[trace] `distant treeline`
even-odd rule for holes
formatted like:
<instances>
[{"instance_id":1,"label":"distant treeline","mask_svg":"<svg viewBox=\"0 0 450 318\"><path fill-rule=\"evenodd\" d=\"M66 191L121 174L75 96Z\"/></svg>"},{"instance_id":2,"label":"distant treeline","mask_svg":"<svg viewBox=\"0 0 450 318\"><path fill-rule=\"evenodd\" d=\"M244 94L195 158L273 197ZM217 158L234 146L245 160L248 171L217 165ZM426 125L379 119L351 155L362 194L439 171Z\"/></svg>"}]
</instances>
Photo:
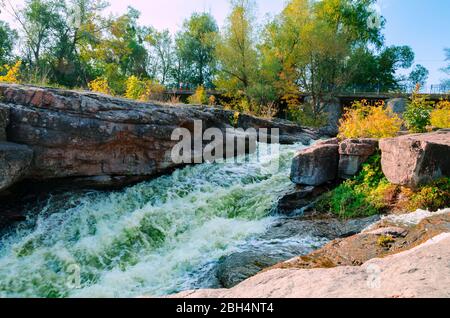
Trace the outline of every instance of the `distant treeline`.
<instances>
[{"instance_id":1,"label":"distant treeline","mask_svg":"<svg viewBox=\"0 0 450 318\"><path fill-rule=\"evenodd\" d=\"M405 83L413 84L425 82L429 73L423 66L414 64L414 53L409 46L385 46L382 32L386 20L373 9L376 0L290 0L281 13L261 24L255 17L255 2L248 0L232 0L230 12L223 28L219 28L214 18L209 13L195 13L185 20L179 32L173 35L167 30L157 30L149 24L145 26L138 23L140 12L130 7L124 15L108 17L104 12L109 3L99 0L26 0L24 8L18 10L13 0L1 0L1 9L15 18L18 29L14 31L6 22L0 22L0 62L3 67L1 80L70 87L89 88L113 94L140 98L159 93L163 87L202 87L225 91L231 107L241 111L260 112L262 108L281 100L294 108L298 103L298 92L308 92L312 96L309 112L315 116L321 113L321 101L334 92L356 86L383 91L395 90ZM408 70L411 75L400 77L396 75L399 69Z\"/></svg>"}]
</instances>

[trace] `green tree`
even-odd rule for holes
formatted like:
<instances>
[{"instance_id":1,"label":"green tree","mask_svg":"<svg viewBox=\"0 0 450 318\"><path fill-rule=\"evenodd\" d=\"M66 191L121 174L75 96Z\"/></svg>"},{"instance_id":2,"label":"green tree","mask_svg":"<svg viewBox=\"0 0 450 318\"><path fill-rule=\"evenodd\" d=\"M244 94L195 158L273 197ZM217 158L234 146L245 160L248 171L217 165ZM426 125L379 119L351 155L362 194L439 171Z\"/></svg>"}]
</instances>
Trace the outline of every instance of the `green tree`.
<instances>
[{"instance_id":1,"label":"green tree","mask_svg":"<svg viewBox=\"0 0 450 318\"><path fill-rule=\"evenodd\" d=\"M295 103L298 91L309 92L312 96L313 114L318 115L323 113L325 99L348 84L349 76L347 69L348 61L354 50L371 45L378 47L382 45L383 39L381 32L385 20L379 16L377 25L368 23L373 14L372 5L376 2L372 0L325 0L316 2L305 0L291 0L281 14L266 27L266 33L263 48L264 59L271 69L277 73L274 85L278 90L280 95L290 103Z\"/></svg>"},{"instance_id":2,"label":"green tree","mask_svg":"<svg viewBox=\"0 0 450 318\"><path fill-rule=\"evenodd\" d=\"M218 88L226 91L234 96L241 95L249 97L249 90L256 84L258 68L258 54L256 48L255 21L253 10L253 3L246 0L236 0L232 2L232 12L228 17L225 29L217 46L216 53L220 64L218 77L215 83Z\"/></svg>"},{"instance_id":3,"label":"green tree","mask_svg":"<svg viewBox=\"0 0 450 318\"><path fill-rule=\"evenodd\" d=\"M24 38L24 45L23 49L24 59L30 69L30 80L35 81L45 81L48 75L49 70L49 66L44 56L50 51L55 26L60 20L59 12L62 6L61 1L51 0L27 0L23 9L18 10L15 5L9 0L2 0L2 7L13 16L19 25Z\"/></svg>"},{"instance_id":4,"label":"green tree","mask_svg":"<svg viewBox=\"0 0 450 318\"><path fill-rule=\"evenodd\" d=\"M183 65L183 67L188 68L190 72L182 72L188 76L184 79L177 79L181 82L187 82L196 86L204 85L206 87L212 86L214 72L216 65L215 52L218 29L217 23L211 15L207 13L194 13L189 19L184 22L182 30L176 35L176 43L177 55L180 60L179 65Z\"/></svg>"},{"instance_id":5,"label":"green tree","mask_svg":"<svg viewBox=\"0 0 450 318\"><path fill-rule=\"evenodd\" d=\"M18 35L16 31L11 29L8 23L0 21L0 66L7 64L13 59L13 48L16 41Z\"/></svg>"},{"instance_id":6,"label":"green tree","mask_svg":"<svg viewBox=\"0 0 450 318\"><path fill-rule=\"evenodd\" d=\"M168 30L160 31L153 28L147 28L145 40L150 46L149 51L149 72L150 76L159 80L162 85L166 84L170 79L171 69L173 66L174 54L174 50L172 38Z\"/></svg>"},{"instance_id":7,"label":"green tree","mask_svg":"<svg viewBox=\"0 0 450 318\"><path fill-rule=\"evenodd\" d=\"M419 64L414 67L414 68L411 72L408 79L411 86L418 85L422 86L420 87L424 87L427 81L429 75L429 71L423 66Z\"/></svg>"}]
</instances>

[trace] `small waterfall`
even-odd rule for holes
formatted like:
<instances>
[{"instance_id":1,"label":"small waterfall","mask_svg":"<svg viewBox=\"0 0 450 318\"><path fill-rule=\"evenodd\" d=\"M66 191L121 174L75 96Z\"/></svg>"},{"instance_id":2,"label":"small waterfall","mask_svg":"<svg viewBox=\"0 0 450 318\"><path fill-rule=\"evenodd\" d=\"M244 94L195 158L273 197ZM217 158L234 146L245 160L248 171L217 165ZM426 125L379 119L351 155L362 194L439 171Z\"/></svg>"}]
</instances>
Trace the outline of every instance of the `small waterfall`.
<instances>
[{"instance_id":1,"label":"small waterfall","mask_svg":"<svg viewBox=\"0 0 450 318\"><path fill-rule=\"evenodd\" d=\"M63 200L51 197L42 211L2 237L0 244L0 297L130 297L144 295L160 296L188 289L214 287L214 278L210 271L221 256L228 255L253 236L263 233L276 218L270 212L277 200L290 184L289 175L291 157L302 145L281 146L280 153L265 156L249 155L247 162L232 164L217 163L193 166L176 171L172 174L116 192L92 192L67 196ZM270 169L272 160L279 160L279 169Z\"/></svg>"}]
</instances>

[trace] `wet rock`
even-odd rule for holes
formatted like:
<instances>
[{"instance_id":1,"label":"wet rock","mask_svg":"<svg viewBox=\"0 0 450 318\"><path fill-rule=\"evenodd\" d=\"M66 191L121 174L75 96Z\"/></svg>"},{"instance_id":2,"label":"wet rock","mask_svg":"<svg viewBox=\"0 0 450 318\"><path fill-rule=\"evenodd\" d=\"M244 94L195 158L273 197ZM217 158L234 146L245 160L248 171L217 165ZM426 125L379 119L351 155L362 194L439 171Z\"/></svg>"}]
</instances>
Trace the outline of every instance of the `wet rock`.
<instances>
[{"instance_id":1,"label":"wet rock","mask_svg":"<svg viewBox=\"0 0 450 318\"><path fill-rule=\"evenodd\" d=\"M284 269L293 268L300 268L304 269L317 268L328 268L340 266L359 266L371 259L384 257L408 250L440 234L450 232L450 210L447 209L447 213L441 214L437 214L423 220L417 225L408 226L385 219L376 224L374 228L356 235L346 238L334 240L320 249L308 255L298 257L287 262L279 264L275 267ZM391 235L394 241L386 246L380 245L378 239L383 235Z\"/></svg>"},{"instance_id":2,"label":"wet rock","mask_svg":"<svg viewBox=\"0 0 450 318\"><path fill-rule=\"evenodd\" d=\"M6 190L12 185L20 180L25 176L26 176L31 165L31 162L33 158L33 151L29 147L12 143L4 142L0 142L0 192Z\"/></svg>"},{"instance_id":3,"label":"wet rock","mask_svg":"<svg viewBox=\"0 0 450 318\"><path fill-rule=\"evenodd\" d=\"M407 135L394 138L384 139L380 141L380 148L382 152L382 168L385 175L391 183L414 188L422 184L426 184L442 177L446 177L450 176L450 130L442 130L432 133Z\"/></svg>"},{"instance_id":4,"label":"wet rock","mask_svg":"<svg viewBox=\"0 0 450 318\"><path fill-rule=\"evenodd\" d=\"M340 237L352 235L359 232L379 219L378 215L374 217L344 221L335 219L311 220L307 220L300 218L289 218L280 220L271 226L266 233L247 242L243 248L238 252L222 258L217 267L217 277L220 283L223 287L230 288L234 286L264 269L299 255L305 255L322 246L330 240Z\"/></svg>"},{"instance_id":5,"label":"wet rock","mask_svg":"<svg viewBox=\"0 0 450 318\"><path fill-rule=\"evenodd\" d=\"M348 179L353 177L361 170L362 164L366 162L369 157L375 153L378 147L378 139L366 139L362 138L360 139L347 139L340 143L339 148L339 153L340 157L339 162L339 177L344 179Z\"/></svg>"},{"instance_id":6,"label":"wet rock","mask_svg":"<svg viewBox=\"0 0 450 318\"><path fill-rule=\"evenodd\" d=\"M9 108L4 105L0 104L0 142L2 141L6 141L6 127L8 126L9 122L9 117L10 111L9 113Z\"/></svg>"},{"instance_id":7,"label":"wet rock","mask_svg":"<svg viewBox=\"0 0 450 318\"><path fill-rule=\"evenodd\" d=\"M278 202L276 210L277 214L288 215L296 215L303 214L305 210L314 204L316 198L317 198L324 193L330 189L323 186L316 187L310 186L303 187L297 186L297 187L281 198Z\"/></svg>"},{"instance_id":8,"label":"wet rock","mask_svg":"<svg viewBox=\"0 0 450 318\"><path fill-rule=\"evenodd\" d=\"M292 162L291 175L291 180L295 183L299 185L317 186L325 184L327 182L335 180L337 176L339 157L337 140L334 139L322 142L317 144L310 148L301 151L297 153Z\"/></svg>"}]
</instances>

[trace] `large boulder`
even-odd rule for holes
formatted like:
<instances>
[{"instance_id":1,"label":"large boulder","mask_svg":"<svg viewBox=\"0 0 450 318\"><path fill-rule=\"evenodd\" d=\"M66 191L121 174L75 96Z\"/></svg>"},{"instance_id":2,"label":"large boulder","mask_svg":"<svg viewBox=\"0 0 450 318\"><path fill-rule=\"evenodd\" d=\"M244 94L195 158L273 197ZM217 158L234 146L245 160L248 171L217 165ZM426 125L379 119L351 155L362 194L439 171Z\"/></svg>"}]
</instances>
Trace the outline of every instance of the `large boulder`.
<instances>
[{"instance_id":1,"label":"large boulder","mask_svg":"<svg viewBox=\"0 0 450 318\"><path fill-rule=\"evenodd\" d=\"M70 180L84 178L87 183L93 181L93 185L99 184L103 187L112 184L116 185L143 180L169 171L183 165L173 162L171 154L173 148L179 141L172 140L171 136L176 127L189 131L193 136L196 129L195 123L202 122L203 131L209 128L217 128L224 133L234 125L235 112L211 107L176 106L154 103L144 103L87 92L79 92L0 83L1 108L10 108L10 122L8 128L8 141L29 146L34 150L33 164L28 177L38 180L59 179ZM240 128L278 128L280 132L280 143L308 142L319 137L315 132L288 122L267 120L241 114L237 123Z\"/></svg>"},{"instance_id":2,"label":"large boulder","mask_svg":"<svg viewBox=\"0 0 450 318\"><path fill-rule=\"evenodd\" d=\"M0 192L5 190L15 183L19 181L26 176L29 170L33 157L33 151L28 147L24 145L20 145L6 142L0 142Z\"/></svg>"},{"instance_id":3,"label":"large boulder","mask_svg":"<svg viewBox=\"0 0 450 318\"><path fill-rule=\"evenodd\" d=\"M6 129L9 123L9 119L10 113L9 108L4 106L0 105L0 142L2 141L6 141Z\"/></svg>"},{"instance_id":4,"label":"large boulder","mask_svg":"<svg viewBox=\"0 0 450 318\"><path fill-rule=\"evenodd\" d=\"M382 168L385 175L391 183L410 187L414 188L420 185L429 183L437 179L450 176L450 130L442 130L432 133L407 135L394 138L384 139L380 141L380 148L382 152Z\"/></svg>"},{"instance_id":5,"label":"large boulder","mask_svg":"<svg viewBox=\"0 0 450 318\"><path fill-rule=\"evenodd\" d=\"M291 180L295 183L299 185L318 186L330 181L336 180L339 162L338 143L337 138L317 143L315 146L301 151L297 153L293 160L291 170Z\"/></svg>"},{"instance_id":6,"label":"large boulder","mask_svg":"<svg viewBox=\"0 0 450 318\"><path fill-rule=\"evenodd\" d=\"M345 179L350 178L354 176L360 171L362 164L366 162L369 157L375 153L378 147L378 139L366 139L362 138L360 139L347 139L340 143L339 148L340 159L339 162L339 177Z\"/></svg>"}]
</instances>

